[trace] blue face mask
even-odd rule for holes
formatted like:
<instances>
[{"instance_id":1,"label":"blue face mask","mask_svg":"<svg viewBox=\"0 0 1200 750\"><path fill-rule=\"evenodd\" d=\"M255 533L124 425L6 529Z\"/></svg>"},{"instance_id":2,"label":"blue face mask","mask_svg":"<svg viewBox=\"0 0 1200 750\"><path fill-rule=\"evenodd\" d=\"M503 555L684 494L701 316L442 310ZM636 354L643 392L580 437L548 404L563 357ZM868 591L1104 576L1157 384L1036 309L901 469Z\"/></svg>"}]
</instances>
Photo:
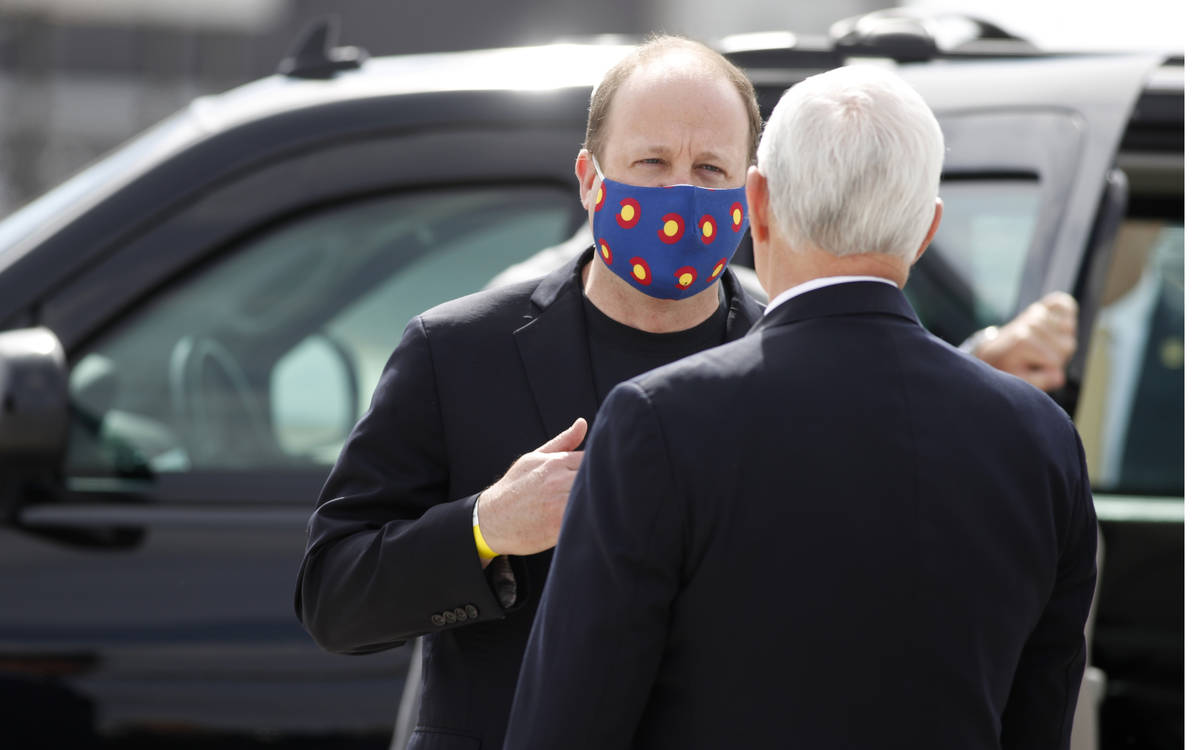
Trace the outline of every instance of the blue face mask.
<instances>
[{"instance_id":1,"label":"blue face mask","mask_svg":"<svg viewBox=\"0 0 1200 750\"><path fill-rule=\"evenodd\" d=\"M693 296L719 280L747 228L745 188L713 189L687 185L663 187L643 187L629 185L605 178L593 159L601 183L597 193L592 226L597 257L634 288L654 298L678 300Z\"/></svg>"}]
</instances>

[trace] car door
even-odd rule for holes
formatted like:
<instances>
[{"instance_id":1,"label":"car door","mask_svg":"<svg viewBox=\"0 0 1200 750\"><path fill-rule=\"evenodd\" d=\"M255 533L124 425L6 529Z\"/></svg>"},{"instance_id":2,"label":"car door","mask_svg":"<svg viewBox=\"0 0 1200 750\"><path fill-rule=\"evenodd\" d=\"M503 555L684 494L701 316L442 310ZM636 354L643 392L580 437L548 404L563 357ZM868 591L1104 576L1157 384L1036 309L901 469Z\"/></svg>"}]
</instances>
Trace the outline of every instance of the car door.
<instances>
[{"instance_id":1,"label":"car door","mask_svg":"<svg viewBox=\"0 0 1200 750\"><path fill-rule=\"evenodd\" d=\"M64 713L73 705L106 737L314 734L387 736L394 719L407 663L406 649L361 658L322 653L301 629L292 610L292 591L308 515L344 438L369 401L375 382L407 319L438 302L479 289L507 267L570 236L583 218L570 169L583 125L573 121L494 126L479 122L452 127L393 126L273 156L165 207L37 301L38 321L57 333L67 352L72 418L61 487L52 497L26 498L14 525L0 527L0 590L12 605L0 615L0 672L14 675L3 715ZM54 685L53 701L28 689L34 683Z\"/></svg>"},{"instance_id":2,"label":"car door","mask_svg":"<svg viewBox=\"0 0 1200 750\"><path fill-rule=\"evenodd\" d=\"M933 106L946 135L947 154L942 186L945 217L929 254L916 267L908 291L925 323L954 342L985 326L1002 324L1050 290L1072 292L1080 304L1079 349L1068 368L1068 385L1053 395L1073 416L1084 443L1104 545L1099 584L1090 627L1091 662L1104 672L1085 679L1076 726L1077 741L1100 736L1103 746L1173 747L1182 741L1182 487L1183 465L1182 213L1161 185L1166 163L1183 156L1152 144L1153 158L1130 161L1120 151L1149 80L1158 74L1161 56L1085 56L1042 59L902 65L901 72ZM1132 164L1150 175L1127 175L1120 164ZM1124 354L1107 352L1111 341L1125 341Z\"/></svg>"},{"instance_id":3,"label":"car door","mask_svg":"<svg viewBox=\"0 0 1200 750\"><path fill-rule=\"evenodd\" d=\"M942 192L945 208L943 222L933 243L934 262L914 270L922 275L910 291L927 325L963 336L987 325L1003 323L1048 292L1061 290L1087 297L1079 286L1090 252L1101 247L1115 229L1111 214L1123 211L1121 186L1110 181L1121 136L1146 79L1161 60L1155 56L1111 56L939 61L899 66L898 72L922 94L937 116L947 140Z\"/></svg>"}]
</instances>

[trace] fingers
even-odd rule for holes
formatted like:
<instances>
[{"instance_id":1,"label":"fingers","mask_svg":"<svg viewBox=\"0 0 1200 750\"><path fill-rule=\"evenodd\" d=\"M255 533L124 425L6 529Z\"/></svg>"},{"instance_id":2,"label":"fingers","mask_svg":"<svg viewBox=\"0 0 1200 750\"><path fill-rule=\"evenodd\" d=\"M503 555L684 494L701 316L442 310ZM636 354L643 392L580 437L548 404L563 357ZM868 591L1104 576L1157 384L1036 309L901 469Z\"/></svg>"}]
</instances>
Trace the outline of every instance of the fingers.
<instances>
[{"instance_id":1,"label":"fingers","mask_svg":"<svg viewBox=\"0 0 1200 750\"><path fill-rule=\"evenodd\" d=\"M1074 322L1078 315L1078 306L1076 300L1070 295L1061 291L1055 291L1044 296L1040 301L1051 313L1071 319L1072 327L1074 327Z\"/></svg>"},{"instance_id":2,"label":"fingers","mask_svg":"<svg viewBox=\"0 0 1200 750\"><path fill-rule=\"evenodd\" d=\"M1065 384L1065 374L1062 368L1047 368L1045 369L1032 369L1019 373L1015 373L1024 380L1044 391L1051 391L1061 387Z\"/></svg>"},{"instance_id":3,"label":"fingers","mask_svg":"<svg viewBox=\"0 0 1200 750\"><path fill-rule=\"evenodd\" d=\"M586 434L588 426L587 421L582 418L578 418L566 430L553 437L537 449L537 452L550 453L573 451L581 445Z\"/></svg>"},{"instance_id":4,"label":"fingers","mask_svg":"<svg viewBox=\"0 0 1200 750\"><path fill-rule=\"evenodd\" d=\"M1009 340L1007 356L1002 359L1003 366L999 369L1004 369L1045 391L1057 389L1065 383L1065 366L1070 357L1073 346L1065 348L1063 343L1044 331L1038 331L1035 326L1021 326Z\"/></svg>"},{"instance_id":5,"label":"fingers","mask_svg":"<svg viewBox=\"0 0 1200 750\"><path fill-rule=\"evenodd\" d=\"M1062 387L1066 382L1065 367L1075 349L1075 340L1073 332L1073 319L1071 333L1063 333L1059 327L1045 318L1049 314L1044 310L1031 310L1030 320L1024 325L1015 325L1008 360L1016 363L1009 371L1042 390L1049 391Z\"/></svg>"},{"instance_id":6,"label":"fingers","mask_svg":"<svg viewBox=\"0 0 1200 750\"><path fill-rule=\"evenodd\" d=\"M581 464L584 455L584 451L571 451L557 454L558 464L564 469L568 471L574 472L578 470Z\"/></svg>"},{"instance_id":7,"label":"fingers","mask_svg":"<svg viewBox=\"0 0 1200 750\"><path fill-rule=\"evenodd\" d=\"M996 368L1009 372L1044 390L1053 390L1063 386L1066 380L1065 367L1077 349L1078 305L1071 296L1062 292L1052 292L1022 311L1016 318L998 329L997 334L977 348L976 355Z\"/></svg>"},{"instance_id":8,"label":"fingers","mask_svg":"<svg viewBox=\"0 0 1200 750\"><path fill-rule=\"evenodd\" d=\"M1020 316L1029 326L1031 335L1051 351L1060 360L1059 364L1064 364L1075 352L1077 345L1077 335L1078 305L1072 297L1062 292L1052 292L1030 307Z\"/></svg>"},{"instance_id":9,"label":"fingers","mask_svg":"<svg viewBox=\"0 0 1200 750\"><path fill-rule=\"evenodd\" d=\"M479 499L479 520L481 532L492 550L500 554L534 554L555 545L570 490L585 453L578 449L587 431L587 421L578 418L571 426L532 452L522 455L496 483L482 492Z\"/></svg>"},{"instance_id":10,"label":"fingers","mask_svg":"<svg viewBox=\"0 0 1200 750\"><path fill-rule=\"evenodd\" d=\"M1073 338L1069 343L1054 332L1042 326L1030 325L1016 329L1011 344L1013 358L1019 361L1024 366L1030 368L1054 368L1064 366L1073 348Z\"/></svg>"}]
</instances>

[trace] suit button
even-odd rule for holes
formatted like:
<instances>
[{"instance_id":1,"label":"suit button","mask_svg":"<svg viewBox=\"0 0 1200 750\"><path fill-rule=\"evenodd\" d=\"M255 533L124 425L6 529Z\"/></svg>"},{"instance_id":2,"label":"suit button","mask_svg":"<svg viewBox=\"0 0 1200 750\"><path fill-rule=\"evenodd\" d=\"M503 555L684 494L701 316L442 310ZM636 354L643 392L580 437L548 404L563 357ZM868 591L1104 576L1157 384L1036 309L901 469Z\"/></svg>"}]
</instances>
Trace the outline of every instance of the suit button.
<instances>
[{"instance_id":1,"label":"suit button","mask_svg":"<svg viewBox=\"0 0 1200 750\"><path fill-rule=\"evenodd\" d=\"M454 613L458 622L463 622L468 618L468 614L464 607L459 607L454 610Z\"/></svg>"},{"instance_id":2,"label":"suit button","mask_svg":"<svg viewBox=\"0 0 1200 750\"><path fill-rule=\"evenodd\" d=\"M445 625L445 618L440 614L433 614L431 618L432 623L437 627L441 627Z\"/></svg>"},{"instance_id":3,"label":"suit button","mask_svg":"<svg viewBox=\"0 0 1200 750\"><path fill-rule=\"evenodd\" d=\"M478 616L478 610L475 606L471 604L467 604L464 609L466 614L469 619L476 619Z\"/></svg>"},{"instance_id":4,"label":"suit button","mask_svg":"<svg viewBox=\"0 0 1200 750\"><path fill-rule=\"evenodd\" d=\"M452 624L456 622L457 618L454 612L449 610L445 610L441 615L444 619L447 624Z\"/></svg>"}]
</instances>

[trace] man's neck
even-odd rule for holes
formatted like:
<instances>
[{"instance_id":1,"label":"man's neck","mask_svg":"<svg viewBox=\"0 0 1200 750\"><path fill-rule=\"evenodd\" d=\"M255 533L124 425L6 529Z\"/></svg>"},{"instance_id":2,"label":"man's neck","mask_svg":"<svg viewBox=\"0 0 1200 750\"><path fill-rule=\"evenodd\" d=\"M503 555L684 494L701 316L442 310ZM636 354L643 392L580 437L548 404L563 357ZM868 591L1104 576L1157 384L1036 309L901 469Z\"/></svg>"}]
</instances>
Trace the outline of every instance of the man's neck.
<instances>
[{"instance_id":1,"label":"man's neck","mask_svg":"<svg viewBox=\"0 0 1200 750\"><path fill-rule=\"evenodd\" d=\"M770 300L798 285L820 278L844 276L861 276L883 278L891 281L901 288L906 284L910 262L896 256L877 254L860 254L838 257L820 250L806 249L798 252L790 251L776 263L772 261L767 276L766 290ZM760 270L760 279L765 274Z\"/></svg>"},{"instance_id":2,"label":"man's neck","mask_svg":"<svg viewBox=\"0 0 1200 750\"><path fill-rule=\"evenodd\" d=\"M681 300L666 300L654 298L637 291L606 268L600 267L592 260L584 267L582 277L584 294L606 316L625 325L651 333L667 333L690 329L707 320L719 307L719 286L715 284L694 296Z\"/></svg>"}]
</instances>

